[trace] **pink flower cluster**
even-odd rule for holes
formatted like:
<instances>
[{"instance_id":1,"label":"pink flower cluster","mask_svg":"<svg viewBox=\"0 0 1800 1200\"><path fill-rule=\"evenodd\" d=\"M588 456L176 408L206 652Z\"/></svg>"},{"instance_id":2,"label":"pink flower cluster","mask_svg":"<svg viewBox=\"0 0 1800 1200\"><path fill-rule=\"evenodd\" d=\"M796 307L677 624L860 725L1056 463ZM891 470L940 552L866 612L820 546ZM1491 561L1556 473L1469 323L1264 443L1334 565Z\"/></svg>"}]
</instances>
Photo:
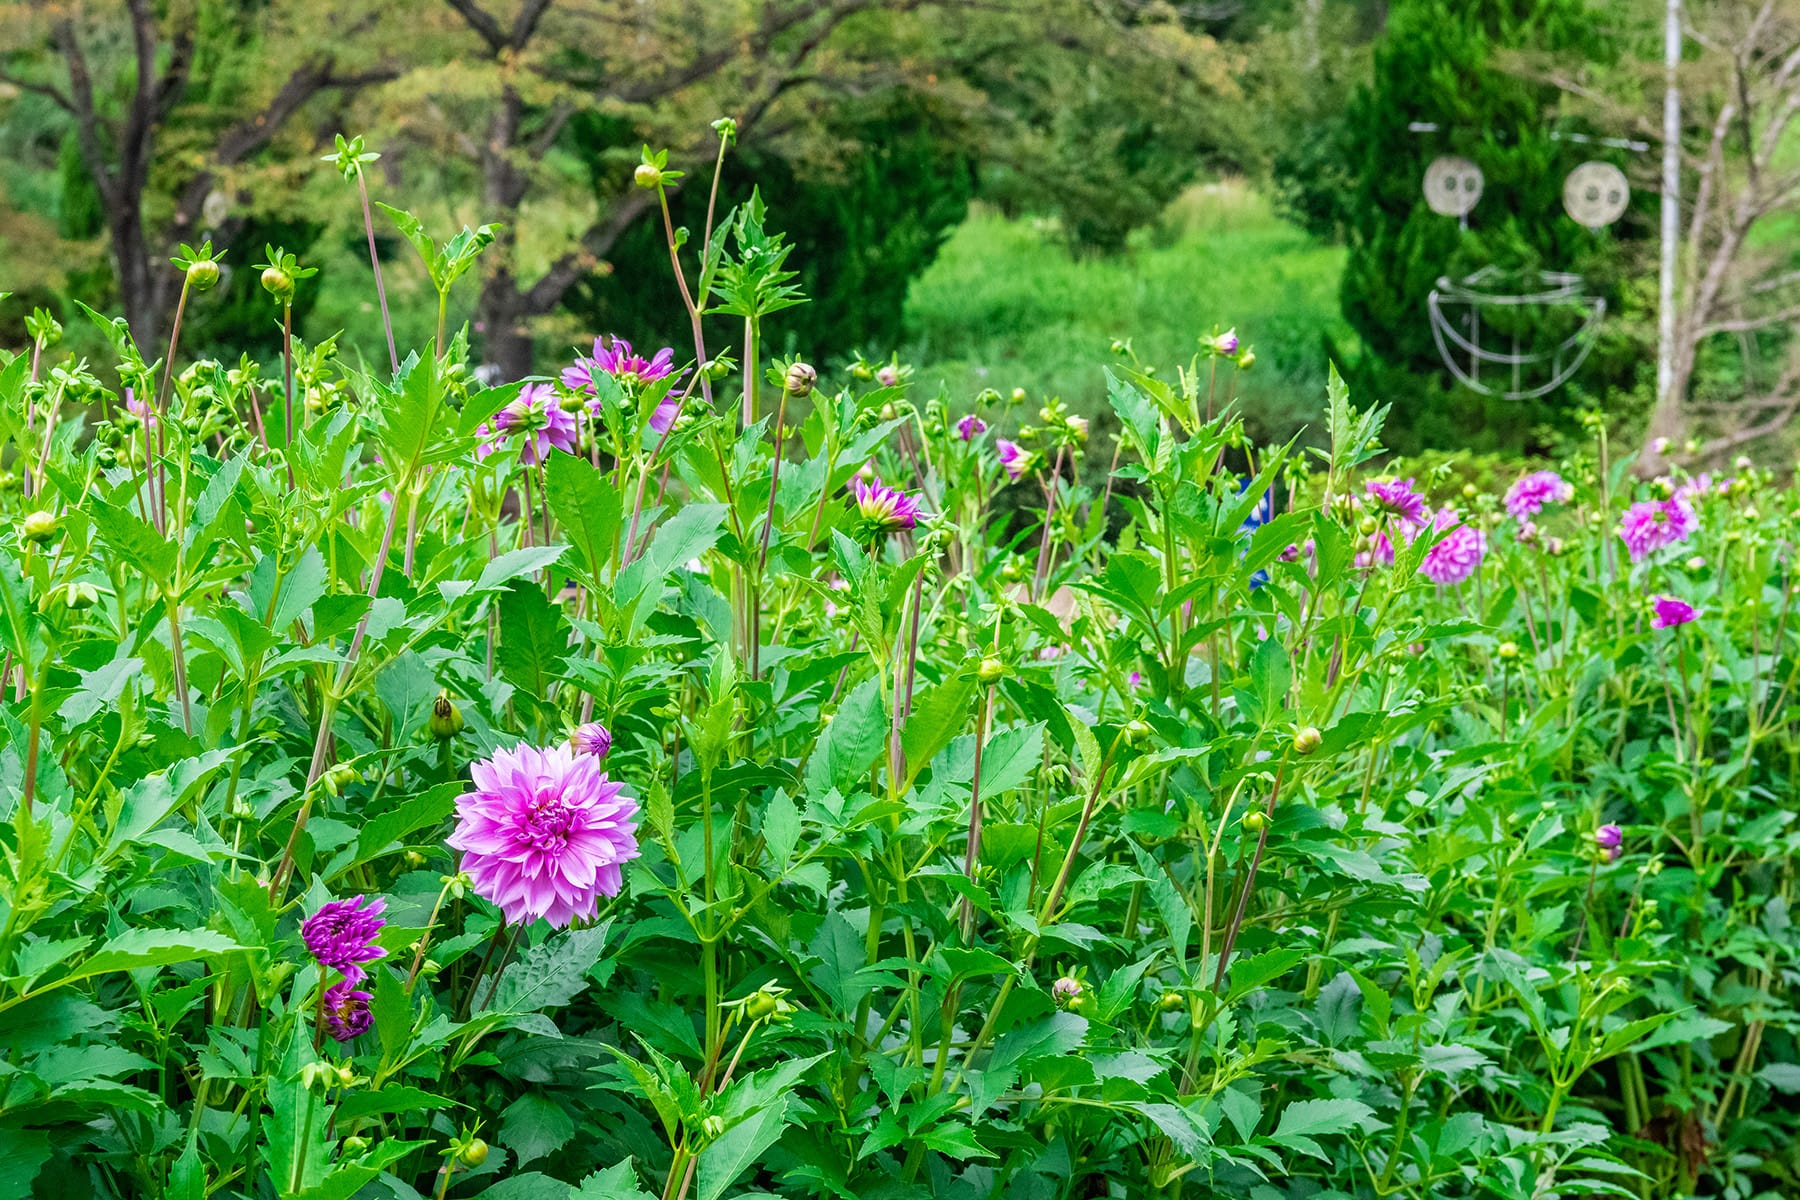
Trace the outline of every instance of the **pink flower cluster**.
<instances>
[{"instance_id":1,"label":"pink flower cluster","mask_svg":"<svg viewBox=\"0 0 1800 1200\"><path fill-rule=\"evenodd\" d=\"M1574 487L1553 470L1542 470L1527 475L1514 482L1505 494L1504 501L1508 513L1521 522L1527 522L1549 503L1566 503L1573 498Z\"/></svg>"},{"instance_id":2,"label":"pink flower cluster","mask_svg":"<svg viewBox=\"0 0 1800 1200\"><path fill-rule=\"evenodd\" d=\"M1427 552L1420 568L1420 573L1442 587L1465 583L1479 568L1486 553L1486 535L1480 530L1461 522L1454 509L1446 507L1439 511L1434 522L1436 530L1450 529L1448 533Z\"/></svg>"}]
</instances>

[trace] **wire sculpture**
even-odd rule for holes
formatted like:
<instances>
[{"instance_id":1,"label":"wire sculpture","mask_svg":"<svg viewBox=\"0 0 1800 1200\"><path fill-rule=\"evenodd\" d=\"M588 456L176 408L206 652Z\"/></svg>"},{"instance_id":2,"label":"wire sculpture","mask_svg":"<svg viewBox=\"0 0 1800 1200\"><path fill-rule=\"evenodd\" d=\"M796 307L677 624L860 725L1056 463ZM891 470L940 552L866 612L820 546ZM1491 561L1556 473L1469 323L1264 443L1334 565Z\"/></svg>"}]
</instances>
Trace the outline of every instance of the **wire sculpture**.
<instances>
[{"instance_id":1,"label":"wire sculpture","mask_svg":"<svg viewBox=\"0 0 1800 1200\"><path fill-rule=\"evenodd\" d=\"M1593 335L1606 311L1605 298L1588 292L1584 278L1573 272L1536 271L1533 290L1500 290L1507 276L1491 264L1460 280L1440 277L1427 299L1433 337L1445 366L1459 382L1480 394L1518 400L1540 397L1567 382L1593 348ZM1527 306L1568 309L1581 318L1574 333L1549 349L1520 351L1516 334L1505 352L1481 344L1483 309L1515 310ZM1549 363L1550 377L1542 382L1528 382L1526 370ZM1482 367L1506 369L1500 387L1481 378Z\"/></svg>"}]
</instances>

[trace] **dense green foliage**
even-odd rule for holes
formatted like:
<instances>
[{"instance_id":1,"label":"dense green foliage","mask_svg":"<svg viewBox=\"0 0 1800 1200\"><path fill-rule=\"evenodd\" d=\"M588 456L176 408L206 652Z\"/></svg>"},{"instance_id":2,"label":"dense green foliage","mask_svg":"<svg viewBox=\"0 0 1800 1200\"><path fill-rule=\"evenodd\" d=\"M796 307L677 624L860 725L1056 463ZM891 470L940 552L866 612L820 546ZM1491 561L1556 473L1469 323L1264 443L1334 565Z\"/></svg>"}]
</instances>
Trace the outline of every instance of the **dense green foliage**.
<instances>
[{"instance_id":1,"label":"dense green foliage","mask_svg":"<svg viewBox=\"0 0 1800 1200\"><path fill-rule=\"evenodd\" d=\"M1508 495L1382 471L1382 415L1330 380L1313 452L1257 443L1202 359L1108 376L1121 454L1088 457L1089 428L1052 402L1021 427L968 422L970 397L915 391L916 371L817 373L758 351L806 319L773 218L748 203L674 252L706 371L598 352L563 382L481 387L461 337L412 349L392 374L301 342L291 391L280 363L146 360L121 323L91 315L113 349L102 364L67 358L47 320L0 363L9 527L0 545L0 1042L8 1058L0 1166L6 1194L261 1198L1032 1197L1780 1197L1796 1177L1796 1055L1793 801L1800 772L1794 497L1745 464L1734 481L1663 479L1635 494L1599 420L1557 479L1500 480ZM495 842L580 892L570 912L539 920L491 884ZM353 974L312 919L354 896L386 905ZM580 872L602 780L637 816L605 838L623 877ZM259 278L281 314L313 281L277 246ZM469 230L420 252L443 282L492 244ZM216 273L206 247L181 254L189 303L203 308ZM522 746L545 748L539 775L496 784L495 765ZM636 182L660 197L675 169L646 150ZM517 825L485 830L480 806L501 799ZM735 374L706 343L749 348Z\"/></svg>"}]
</instances>

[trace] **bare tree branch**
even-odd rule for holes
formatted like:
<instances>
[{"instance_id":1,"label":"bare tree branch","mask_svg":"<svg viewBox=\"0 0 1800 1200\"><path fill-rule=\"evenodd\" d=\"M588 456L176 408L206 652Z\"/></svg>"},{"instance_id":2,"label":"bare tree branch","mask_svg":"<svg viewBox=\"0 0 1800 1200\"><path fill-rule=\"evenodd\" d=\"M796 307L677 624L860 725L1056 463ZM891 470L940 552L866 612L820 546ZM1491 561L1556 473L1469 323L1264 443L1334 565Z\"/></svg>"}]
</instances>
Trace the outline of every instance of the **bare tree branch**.
<instances>
[{"instance_id":1,"label":"bare tree branch","mask_svg":"<svg viewBox=\"0 0 1800 1200\"><path fill-rule=\"evenodd\" d=\"M470 0L446 0L450 7L462 16L471 29L486 42L492 54L497 55L508 46L508 39L495 18Z\"/></svg>"}]
</instances>

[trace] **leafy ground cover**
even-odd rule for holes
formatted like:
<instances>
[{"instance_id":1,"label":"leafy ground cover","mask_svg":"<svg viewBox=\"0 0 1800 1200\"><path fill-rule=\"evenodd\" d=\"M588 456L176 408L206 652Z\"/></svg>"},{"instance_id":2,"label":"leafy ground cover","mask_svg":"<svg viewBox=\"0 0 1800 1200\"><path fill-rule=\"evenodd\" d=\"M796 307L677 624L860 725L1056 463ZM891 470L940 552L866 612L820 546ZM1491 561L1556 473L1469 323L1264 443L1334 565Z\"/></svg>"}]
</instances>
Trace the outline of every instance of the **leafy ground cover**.
<instances>
[{"instance_id":1,"label":"leafy ground cover","mask_svg":"<svg viewBox=\"0 0 1800 1200\"><path fill-rule=\"evenodd\" d=\"M645 355L612 335L574 353L560 377L484 387L454 330L361 371L323 344L290 344L270 363L160 360L99 313L109 359L69 360L47 316L0 366L10 528L0 539L0 1041L6 1056L0 1170L6 1194L199 1197L1131 1197L1784 1196L1796 1174L1794 1013L1795 499L1748 462L1732 477L1634 481L1596 416L1583 452L1490 492L1382 468L1379 409L1322 386L1317 452L1257 443L1219 388L1246 348L1207 329L1154 374L1114 358L1106 389L1122 441L1090 456L1088 419L1056 403L1006 423L898 362L826 376L758 349L795 297L772 216L751 201L669 241L695 344ZM479 260L488 230L441 242L398 213L432 287L445 297ZM279 319L307 275L274 246L257 266ZM218 273L205 246L176 259L195 306ZM657 194L675 173L647 152L636 182Z\"/></svg>"}]
</instances>

